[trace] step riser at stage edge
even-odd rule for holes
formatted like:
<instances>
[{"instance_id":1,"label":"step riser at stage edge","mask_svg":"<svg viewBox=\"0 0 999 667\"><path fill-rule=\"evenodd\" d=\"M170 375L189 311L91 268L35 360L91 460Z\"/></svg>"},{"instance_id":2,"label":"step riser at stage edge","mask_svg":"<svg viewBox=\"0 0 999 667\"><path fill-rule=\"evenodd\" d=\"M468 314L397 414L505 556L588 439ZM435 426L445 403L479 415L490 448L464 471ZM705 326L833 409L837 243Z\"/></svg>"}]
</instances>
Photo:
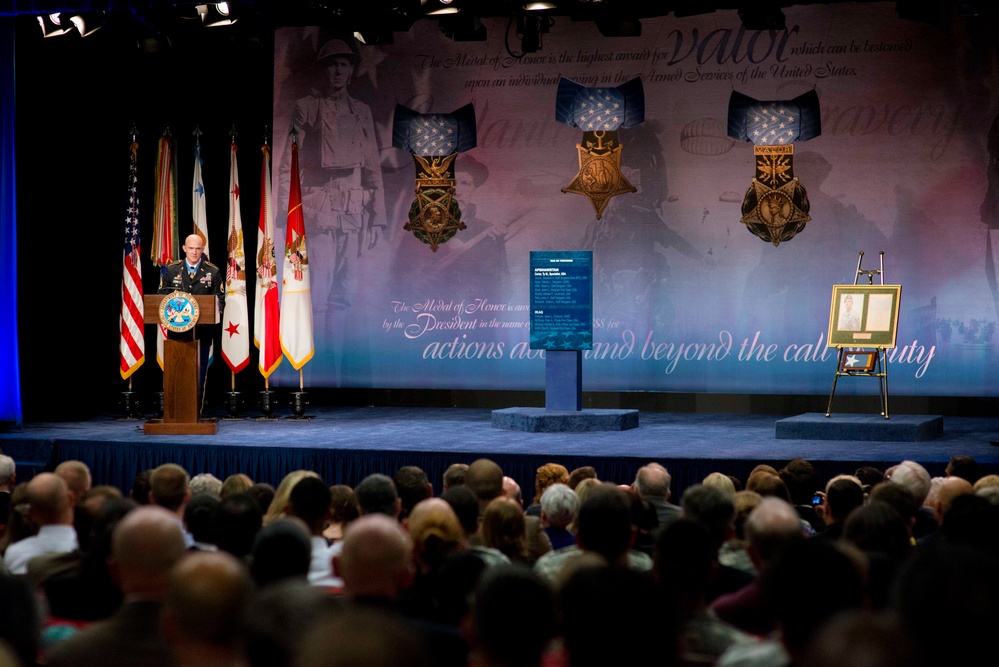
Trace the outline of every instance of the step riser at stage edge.
<instances>
[{"instance_id":1,"label":"step riser at stage edge","mask_svg":"<svg viewBox=\"0 0 999 667\"><path fill-rule=\"evenodd\" d=\"M589 409L578 411L551 411L544 408L507 408L492 411L492 427L501 429L528 432L565 433L607 431L621 431L637 428L639 424L639 412L635 410L605 409Z\"/></svg>"},{"instance_id":2,"label":"step riser at stage edge","mask_svg":"<svg viewBox=\"0 0 999 667\"><path fill-rule=\"evenodd\" d=\"M880 415L833 414L828 417L821 413L806 413L794 417L778 420L775 425L775 438L780 439L809 440L841 440L895 442L912 442L933 440L943 435L943 417L936 415L905 415L891 416L887 419Z\"/></svg>"}]
</instances>

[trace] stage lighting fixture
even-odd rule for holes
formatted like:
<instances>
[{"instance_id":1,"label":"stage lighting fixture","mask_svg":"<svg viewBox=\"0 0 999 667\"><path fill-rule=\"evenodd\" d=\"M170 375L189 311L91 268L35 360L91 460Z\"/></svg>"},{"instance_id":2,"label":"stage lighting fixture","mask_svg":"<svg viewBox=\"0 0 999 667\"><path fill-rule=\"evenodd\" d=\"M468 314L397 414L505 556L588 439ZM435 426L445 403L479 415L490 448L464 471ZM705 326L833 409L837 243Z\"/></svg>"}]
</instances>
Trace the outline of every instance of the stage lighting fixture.
<instances>
[{"instance_id":1,"label":"stage lighting fixture","mask_svg":"<svg viewBox=\"0 0 999 667\"><path fill-rule=\"evenodd\" d=\"M453 41L485 41L487 37L487 30L479 17L462 14L441 17L438 22L440 31L447 37Z\"/></svg>"},{"instance_id":2,"label":"stage lighting fixture","mask_svg":"<svg viewBox=\"0 0 999 667\"><path fill-rule=\"evenodd\" d=\"M423 12L425 16L443 16L459 13L460 7L452 0L421 0L421 4L423 8Z\"/></svg>"},{"instance_id":3,"label":"stage lighting fixture","mask_svg":"<svg viewBox=\"0 0 999 667\"><path fill-rule=\"evenodd\" d=\"M517 15L516 24L517 35L521 37L521 54L538 52L542 45L542 34L549 32L552 22L551 17L535 14Z\"/></svg>"},{"instance_id":4,"label":"stage lighting fixture","mask_svg":"<svg viewBox=\"0 0 999 667\"><path fill-rule=\"evenodd\" d=\"M43 33L43 38L53 37L65 34L74 29L74 25L67 20L63 20L59 13L55 13L45 16L39 15L37 18Z\"/></svg>"},{"instance_id":5,"label":"stage lighting fixture","mask_svg":"<svg viewBox=\"0 0 999 667\"><path fill-rule=\"evenodd\" d=\"M522 8L526 11L544 11L557 9L559 3L553 2L525 2Z\"/></svg>"},{"instance_id":6,"label":"stage lighting fixture","mask_svg":"<svg viewBox=\"0 0 999 667\"><path fill-rule=\"evenodd\" d=\"M69 20L82 37L87 37L103 27L104 15L104 11L88 11L71 15Z\"/></svg>"},{"instance_id":7,"label":"stage lighting fixture","mask_svg":"<svg viewBox=\"0 0 999 667\"><path fill-rule=\"evenodd\" d=\"M197 12L201 19L204 26L209 27L215 27L231 25L238 21L233 16L228 2L222 2L211 4L201 4L196 7Z\"/></svg>"},{"instance_id":8,"label":"stage lighting fixture","mask_svg":"<svg viewBox=\"0 0 999 667\"><path fill-rule=\"evenodd\" d=\"M784 30L786 26L786 18L778 3L768 2L750 2L740 6L738 11L743 27L747 30Z\"/></svg>"}]
</instances>

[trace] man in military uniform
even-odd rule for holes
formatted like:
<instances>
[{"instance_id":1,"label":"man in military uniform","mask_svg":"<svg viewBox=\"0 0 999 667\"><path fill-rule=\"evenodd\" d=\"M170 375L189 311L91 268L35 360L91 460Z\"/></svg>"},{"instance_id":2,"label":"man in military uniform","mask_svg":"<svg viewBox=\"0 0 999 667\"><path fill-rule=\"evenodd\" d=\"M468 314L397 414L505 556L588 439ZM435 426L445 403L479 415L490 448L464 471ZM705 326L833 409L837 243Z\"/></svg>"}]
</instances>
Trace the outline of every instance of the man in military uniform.
<instances>
[{"instance_id":1,"label":"man in military uniform","mask_svg":"<svg viewBox=\"0 0 999 667\"><path fill-rule=\"evenodd\" d=\"M191 234L186 238L183 248L185 258L168 265L162 270L158 293L167 294L177 291L198 295L215 295L218 300L218 320L222 321L225 303L226 287L220 269L203 257L204 241L198 234ZM203 403L206 375L215 328L214 323L195 326L195 338L201 341L199 348L200 357L199 362L198 399L199 411Z\"/></svg>"},{"instance_id":2,"label":"man in military uniform","mask_svg":"<svg viewBox=\"0 0 999 667\"><path fill-rule=\"evenodd\" d=\"M314 303L317 313L349 307L351 263L380 242L386 223L383 182L371 108L346 93L360 57L342 39L331 39L322 46L317 55L317 63L324 68L325 79L306 96L296 101L290 122L297 135L304 216L313 275L312 289L316 297ZM282 167L284 184L290 166L286 160Z\"/></svg>"}]
</instances>

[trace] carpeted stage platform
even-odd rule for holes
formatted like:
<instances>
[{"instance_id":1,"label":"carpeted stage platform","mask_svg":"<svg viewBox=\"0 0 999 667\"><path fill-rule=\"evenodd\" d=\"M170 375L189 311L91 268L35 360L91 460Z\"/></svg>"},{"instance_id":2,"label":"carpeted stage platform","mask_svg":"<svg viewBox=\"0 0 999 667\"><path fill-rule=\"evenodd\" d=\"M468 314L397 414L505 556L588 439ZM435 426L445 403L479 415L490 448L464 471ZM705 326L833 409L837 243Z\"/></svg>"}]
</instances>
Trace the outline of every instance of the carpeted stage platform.
<instances>
[{"instance_id":1,"label":"carpeted stage platform","mask_svg":"<svg viewBox=\"0 0 999 667\"><path fill-rule=\"evenodd\" d=\"M998 418L943 417L941 436L921 441L826 440L777 438L775 424L788 416L765 415L640 412L639 427L620 431L569 433L531 433L493 428L490 410L454 408L321 408L309 410L307 419L220 419L215 436L147 436L142 433L142 421L106 417L89 421L28 424L21 430L0 433L0 449L17 461L19 482L66 459L81 459L92 468L95 484L111 484L128 491L136 473L166 462L177 462L193 474L209 471L221 479L238 471L276 486L287 472L303 468L317 471L327 482L353 485L370 472L391 473L403 464L423 467L438 490L446 466L485 456L495 460L520 483L529 502L536 467L551 460L570 468L592 464L604 480L630 484L638 467L655 459L672 472L674 497L715 470L744 479L755 465L763 462L779 467L799 455L815 463L822 480L867 464L883 469L907 458L920 462L934 475L941 475L951 455L971 455L990 472L999 473ZM831 419L851 420L857 416L833 415Z\"/></svg>"}]
</instances>

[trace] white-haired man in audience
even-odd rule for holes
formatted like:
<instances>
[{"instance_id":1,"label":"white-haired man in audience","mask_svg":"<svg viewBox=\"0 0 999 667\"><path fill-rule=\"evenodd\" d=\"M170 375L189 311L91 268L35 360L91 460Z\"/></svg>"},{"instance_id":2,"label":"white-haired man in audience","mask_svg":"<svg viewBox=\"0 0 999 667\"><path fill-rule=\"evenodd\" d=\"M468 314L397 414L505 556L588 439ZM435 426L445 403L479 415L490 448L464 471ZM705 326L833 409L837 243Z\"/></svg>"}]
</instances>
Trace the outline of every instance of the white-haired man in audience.
<instances>
[{"instance_id":1,"label":"white-haired man in audience","mask_svg":"<svg viewBox=\"0 0 999 667\"><path fill-rule=\"evenodd\" d=\"M544 491L540 499L541 509L541 522L552 544L553 550L557 550L575 544L575 536L569 529L575 520L579 505L579 499L573 490L564 484L555 483Z\"/></svg>"}]
</instances>

